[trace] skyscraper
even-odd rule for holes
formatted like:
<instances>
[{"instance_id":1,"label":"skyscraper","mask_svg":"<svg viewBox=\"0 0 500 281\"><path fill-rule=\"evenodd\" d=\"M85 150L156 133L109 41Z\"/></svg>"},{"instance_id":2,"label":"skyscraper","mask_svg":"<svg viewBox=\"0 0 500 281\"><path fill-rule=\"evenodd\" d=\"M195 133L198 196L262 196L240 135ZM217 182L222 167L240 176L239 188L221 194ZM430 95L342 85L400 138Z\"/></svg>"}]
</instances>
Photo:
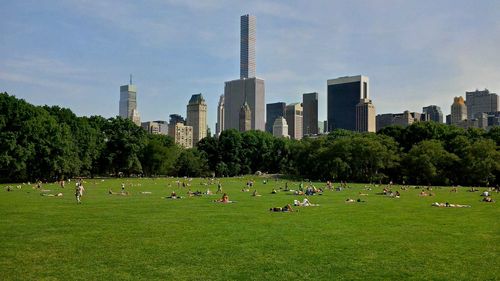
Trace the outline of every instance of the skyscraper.
<instances>
[{"instance_id":1,"label":"skyscraper","mask_svg":"<svg viewBox=\"0 0 500 281\"><path fill-rule=\"evenodd\" d=\"M423 107L423 112L424 114L428 114L430 120L435 122L442 123L443 123L443 114L440 107L436 105L430 105L426 107Z\"/></svg>"},{"instance_id":2,"label":"skyscraper","mask_svg":"<svg viewBox=\"0 0 500 281\"><path fill-rule=\"evenodd\" d=\"M343 77L332 79L327 81L327 115L328 131L340 128L355 131L356 129L356 107L362 98L369 98L368 92L369 88L369 79L365 76L357 75L359 76Z\"/></svg>"},{"instance_id":3,"label":"skyscraper","mask_svg":"<svg viewBox=\"0 0 500 281\"><path fill-rule=\"evenodd\" d=\"M303 103L302 101L303 109L303 135L318 135L318 93L314 92L312 93L307 93L303 94Z\"/></svg>"},{"instance_id":4,"label":"skyscraper","mask_svg":"<svg viewBox=\"0 0 500 281\"><path fill-rule=\"evenodd\" d=\"M361 99L356 107L356 131L361 132L376 132L375 108L371 100L367 98Z\"/></svg>"},{"instance_id":5,"label":"skyscraper","mask_svg":"<svg viewBox=\"0 0 500 281\"><path fill-rule=\"evenodd\" d=\"M255 77L255 16L245 15L241 17L241 37L240 41L241 45L240 60L240 79L225 82L224 95L224 129L239 129L239 115L241 107L246 100L251 112L251 130L265 130L265 93L264 80Z\"/></svg>"},{"instance_id":6,"label":"skyscraper","mask_svg":"<svg viewBox=\"0 0 500 281\"><path fill-rule=\"evenodd\" d=\"M454 100L453 104L451 106L451 124L453 125L457 125L463 121L467 119L467 108L465 104L465 102L462 96L458 97L455 97Z\"/></svg>"},{"instance_id":7,"label":"skyscraper","mask_svg":"<svg viewBox=\"0 0 500 281\"><path fill-rule=\"evenodd\" d=\"M255 46L256 48L256 20L255 16L247 15L241 16L240 35L240 78L251 78L255 77L256 73Z\"/></svg>"},{"instance_id":8,"label":"skyscraper","mask_svg":"<svg viewBox=\"0 0 500 281\"><path fill-rule=\"evenodd\" d=\"M119 112L119 116L125 119L129 119L133 121L137 125L141 127L139 114L137 110L137 102L136 97L137 91L136 86L132 84L132 76L130 76L130 81L128 85L120 86L120 91Z\"/></svg>"},{"instance_id":9,"label":"skyscraper","mask_svg":"<svg viewBox=\"0 0 500 281\"><path fill-rule=\"evenodd\" d=\"M216 133L217 138L225 128L224 123L224 95L221 95L219 101L217 109L217 114Z\"/></svg>"},{"instance_id":10,"label":"skyscraper","mask_svg":"<svg viewBox=\"0 0 500 281\"><path fill-rule=\"evenodd\" d=\"M285 117L285 113L286 103L282 102L278 102L276 103L271 103L266 105L266 131L270 133L273 133L273 128L275 120L279 117Z\"/></svg>"},{"instance_id":11,"label":"skyscraper","mask_svg":"<svg viewBox=\"0 0 500 281\"><path fill-rule=\"evenodd\" d=\"M293 103L286 106L286 114L285 112L286 117L285 118L287 122L288 126L288 133L291 138L298 140L302 139L303 127L302 129L303 123L303 115L302 104L300 103Z\"/></svg>"},{"instance_id":12,"label":"skyscraper","mask_svg":"<svg viewBox=\"0 0 500 281\"><path fill-rule=\"evenodd\" d=\"M196 94L191 97L187 106L186 125L193 127L193 144L199 143L198 142L207 136L207 105L201 93L200 94Z\"/></svg>"},{"instance_id":13,"label":"skyscraper","mask_svg":"<svg viewBox=\"0 0 500 281\"><path fill-rule=\"evenodd\" d=\"M481 91L477 90L473 92L466 92L466 96L467 116L469 120L475 118L477 114L495 112L499 110L499 99L498 95L494 93L490 93L488 89Z\"/></svg>"},{"instance_id":14,"label":"skyscraper","mask_svg":"<svg viewBox=\"0 0 500 281\"><path fill-rule=\"evenodd\" d=\"M224 98L224 129L239 129L239 116L240 108L246 100L251 111L251 129L265 131L265 95L264 80L257 78L250 78L248 79L241 79L230 81L225 83Z\"/></svg>"}]
</instances>

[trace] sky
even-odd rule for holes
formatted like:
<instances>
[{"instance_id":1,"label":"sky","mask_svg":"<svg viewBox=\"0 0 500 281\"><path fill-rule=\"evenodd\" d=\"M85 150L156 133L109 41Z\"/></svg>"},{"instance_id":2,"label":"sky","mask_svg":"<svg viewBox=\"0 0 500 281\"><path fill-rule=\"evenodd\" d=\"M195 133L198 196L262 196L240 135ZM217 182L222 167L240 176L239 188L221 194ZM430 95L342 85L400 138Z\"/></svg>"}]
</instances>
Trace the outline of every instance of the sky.
<instances>
[{"instance_id":1,"label":"sky","mask_svg":"<svg viewBox=\"0 0 500 281\"><path fill-rule=\"evenodd\" d=\"M264 1L206 0L152 0L138 1L116 0L11 0L0 0L0 89L36 105L56 105L69 108L79 116L101 115L108 118L118 115L119 87L128 83L130 73L137 88L138 109L142 121L168 120L171 113L186 115L186 106L192 94L202 93L207 102L209 126L214 133L218 98L224 91L224 82L239 78L239 48L240 16L246 14L256 15L256 54L257 76L265 80L266 103L283 101L287 103L300 102L304 92L319 92L319 120L326 120L326 96L327 80L343 76L364 75L370 78L370 97L375 105L377 114L402 112L406 110L421 112L422 107L433 104L440 106L445 114L449 114L453 98L469 91L486 88L500 94L500 0L463 1L459 0L440 1L384 0L363 1L309 0Z\"/></svg>"}]
</instances>

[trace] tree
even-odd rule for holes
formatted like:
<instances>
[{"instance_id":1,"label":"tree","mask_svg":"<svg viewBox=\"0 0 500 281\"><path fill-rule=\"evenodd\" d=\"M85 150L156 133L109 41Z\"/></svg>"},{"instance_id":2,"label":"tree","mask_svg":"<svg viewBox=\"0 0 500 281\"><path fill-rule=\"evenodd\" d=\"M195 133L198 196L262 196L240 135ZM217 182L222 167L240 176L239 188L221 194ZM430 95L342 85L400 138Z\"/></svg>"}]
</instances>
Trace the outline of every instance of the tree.
<instances>
[{"instance_id":1,"label":"tree","mask_svg":"<svg viewBox=\"0 0 500 281\"><path fill-rule=\"evenodd\" d=\"M201 177L208 176L208 162L198 150L194 148L190 149L186 149L182 151L176 161L175 165L176 175L178 176L197 177Z\"/></svg>"}]
</instances>

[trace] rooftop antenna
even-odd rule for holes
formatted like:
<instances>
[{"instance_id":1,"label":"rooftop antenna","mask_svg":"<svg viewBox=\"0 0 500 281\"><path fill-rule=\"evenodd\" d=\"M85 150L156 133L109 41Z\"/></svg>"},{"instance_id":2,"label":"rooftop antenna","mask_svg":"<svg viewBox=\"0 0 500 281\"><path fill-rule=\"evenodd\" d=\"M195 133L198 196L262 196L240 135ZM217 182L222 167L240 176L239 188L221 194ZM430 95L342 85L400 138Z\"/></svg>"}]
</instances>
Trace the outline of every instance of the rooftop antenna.
<instances>
[{"instance_id":1,"label":"rooftop antenna","mask_svg":"<svg viewBox=\"0 0 500 281\"><path fill-rule=\"evenodd\" d=\"M132 74L130 74L130 83L128 84L132 85Z\"/></svg>"}]
</instances>

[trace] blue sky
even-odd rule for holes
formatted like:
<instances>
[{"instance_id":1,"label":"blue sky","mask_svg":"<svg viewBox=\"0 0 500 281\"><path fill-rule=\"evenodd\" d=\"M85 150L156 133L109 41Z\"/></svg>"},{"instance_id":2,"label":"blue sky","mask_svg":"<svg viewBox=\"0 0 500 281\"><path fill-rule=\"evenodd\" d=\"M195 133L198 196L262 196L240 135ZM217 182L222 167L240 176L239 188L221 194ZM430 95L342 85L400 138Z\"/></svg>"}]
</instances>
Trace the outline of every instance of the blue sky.
<instances>
[{"instance_id":1,"label":"blue sky","mask_svg":"<svg viewBox=\"0 0 500 281\"><path fill-rule=\"evenodd\" d=\"M365 1L295 1L167 0L135 1L101 0L97 1L73 0L50 1L28 0L0 0L0 89L34 104L58 105L72 109L78 115L99 115L110 117L118 115L119 86L127 83L131 72L138 90L138 107L142 120L168 120L168 114L177 113L185 116L187 103L192 94L202 93L208 103L209 125L214 133L218 97L223 93L225 81L239 78L239 21L242 14L254 14L257 19L257 76L266 80L266 103L284 101L288 103L300 101L302 92L319 92L320 121L326 119L326 80L342 76L363 74L370 78L370 94L378 113L400 112L404 110L421 111L423 106L438 104L447 115L454 96L464 95L465 91L487 88L500 94L500 1L401 1L397 0Z\"/></svg>"}]
</instances>

